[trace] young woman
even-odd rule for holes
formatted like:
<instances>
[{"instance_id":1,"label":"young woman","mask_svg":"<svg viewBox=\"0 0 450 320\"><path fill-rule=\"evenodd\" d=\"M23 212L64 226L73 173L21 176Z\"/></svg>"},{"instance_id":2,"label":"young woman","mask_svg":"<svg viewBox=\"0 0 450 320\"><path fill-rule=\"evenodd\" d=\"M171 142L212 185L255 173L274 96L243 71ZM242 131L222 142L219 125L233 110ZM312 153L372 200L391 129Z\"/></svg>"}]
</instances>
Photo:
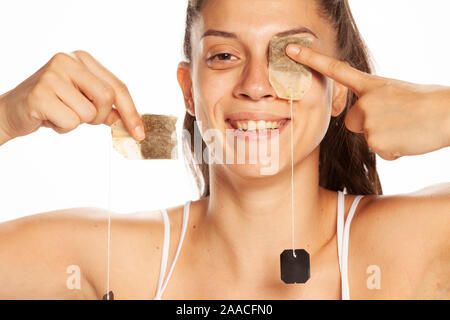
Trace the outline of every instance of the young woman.
<instances>
[{"instance_id":1,"label":"young woman","mask_svg":"<svg viewBox=\"0 0 450 320\"><path fill-rule=\"evenodd\" d=\"M218 130L222 135L250 121L268 120L282 123L279 133L279 166L275 174L261 175L262 164L191 163L201 188L201 199L147 215L111 215L110 286L106 284L108 246L106 242L108 211L92 208L70 209L39 214L0 224L0 298L77 298L100 299L110 287L116 299L380 299L450 298L450 186L446 184L432 186L410 194L383 196L375 165L375 152L385 159L430 152L450 145L450 90L444 87L415 85L372 75L366 51L345 0L192 0L188 6L185 42L186 61L179 63L178 80L183 93L187 112L183 127L191 132L199 131L205 139L206 130ZM35 131L44 125L60 133L71 131L81 123L109 125L120 117L136 140L142 139L138 114L125 85L86 52L78 51L70 55L57 54L33 76L0 97L0 143ZM270 83L268 73L268 45L275 35L307 36L313 39L312 49L296 46L286 48L291 58L313 68L312 87L301 101L294 101L292 119L289 102L279 98ZM280 252L291 247L292 240L310 254L310 279L304 284L286 284L280 278ZM291 129L293 133L293 152L295 235L291 240ZM68 288L69 266L78 266L81 279L79 288ZM192 162L194 141L184 155ZM223 138L222 151L235 148ZM253 141L244 139L246 151Z\"/></svg>"}]
</instances>

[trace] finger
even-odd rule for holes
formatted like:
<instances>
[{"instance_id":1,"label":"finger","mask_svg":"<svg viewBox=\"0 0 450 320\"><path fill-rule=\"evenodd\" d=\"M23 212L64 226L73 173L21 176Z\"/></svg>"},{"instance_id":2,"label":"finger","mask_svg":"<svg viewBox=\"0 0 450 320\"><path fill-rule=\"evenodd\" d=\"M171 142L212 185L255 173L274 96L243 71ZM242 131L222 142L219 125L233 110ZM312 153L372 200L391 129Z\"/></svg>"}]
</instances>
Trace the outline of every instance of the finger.
<instances>
[{"instance_id":1,"label":"finger","mask_svg":"<svg viewBox=\"0 0 450 320\"><path fill-rule=\"evenodd\" d=\"M60 70L69 70L61 75L67 80L72 83L74 87L94 105L96 109L96 117L87 123L100 124L108 115L114 100L114 91L109 85L90 72L80 61L77 57L71 54L57 54L48 62L55 65Z\"/></svg>"},{"instance_id":2,"label":"finger","mask_svg":"<svg viewBox=\"0 0 450 320\"><path fill-rule=\"evenodd\" d=\"M66 133L73 130L81 124L81 121L78 115L70 108L66 105L55 95L52 99L43 103L39 106L40 112L43 116L44 125L53 128L56 132L61 133Z\"/></svg>"},{"instance_id":3,"label":"finger","mask_svg":"<svg viewBox=\"0 0 450 320\"><path fill-rule=\"evenodd\" d=\"M73 52L92 73L110 85L114 91L114 105L116 106L121 118L131 135L137 140L142 140L145 138L145 134L142 121L140 116L136 109L136 108L127 88L117 77L86 52L82 51Z\"/></svg>"},{"instance_id":4,"label":"finger","mask_svg":"<svg viewBox=\"0 0 450 320\"><path fill-rule=\"evenodd\" d=\"M349 130L356 133L364 133L364 126L365 116L363 110L359 107L357 103L356 104L352 106L346 116L345 121L345 125L347 128Z\"/></svg>"},{"instance_id":5,"label":"finger","mask_svg":"<svg viewBox=\"0 0 450 320\"><path fill-rule=\"evenodd\" d=\"M92 122L97 116L97 109L95 105L84 95L77 89L72 85L64 81L59 81L55 84L54 89L56 94L59 99L77 113L82 123L87 123Z\"/></svg>"},{"instance_id":6,"label":"finger","mask_svg":"<svg viewBox=\"0 0 450 320\"><path fill-rule=\"evenodd\" d=\"M367 89L371 87L373 76L369 74L356 69L352 67L347 63L331 57L324 55L306 47L300 46L296 44L289 44L286 49L286 54L294 60L300 63L308 66L322 74L342 84L357 94L358 96L364 93Z\"/></svg>"},{"instance_id":7,"label":"finger","mask_svg":"<svg viewBox=\"0 0 450 320\"><path fill-rule=\"evenodd\" d=\"M110 112L106 119L105 118L104 124L110 126L119 119L121 119L120 116L119 111L118 113L117 109L113 108Z\"/></svg>"},{"instance_id":8,"label":"finger","mask_svg":"<svg viewBox=\"0 0 450 320\"><path fill-rule=\"evenodd\" d=\"M95 118L88 122L91 124L98 124L102 123L109 113L114 102L114 91L111 86L100 79L84 67L78 68L71 73L71 78L77 88L93 103L96 108L96 114Z\"/></svg>"}]
</instances>

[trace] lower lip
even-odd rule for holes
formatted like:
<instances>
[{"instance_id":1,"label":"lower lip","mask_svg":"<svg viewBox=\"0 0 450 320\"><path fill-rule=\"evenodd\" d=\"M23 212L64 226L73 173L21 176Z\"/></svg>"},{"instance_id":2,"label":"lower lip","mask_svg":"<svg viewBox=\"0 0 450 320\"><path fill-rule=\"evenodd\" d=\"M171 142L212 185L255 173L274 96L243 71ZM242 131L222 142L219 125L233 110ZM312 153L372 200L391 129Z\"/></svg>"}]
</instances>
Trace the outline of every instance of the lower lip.
<instances>
[{"instance_id":1,"label":"lower lip","mask_svg":"<svg viewBox=\"0 0 450 320\"><path fill-rule=\"evenodd\" d=\"M238 139L253 140L270 140L272 137L273 133L278 131L278 135L280 135L283 130L287 127L291 120L287 119L283 125L280 128L276 129L268 129L260 131L259 130L251 131L244 131L234 128L228 120L226 121L227 127L227 129L231 129L232 131L232 135L238 138Z\"/></svg>"}]
</instances>

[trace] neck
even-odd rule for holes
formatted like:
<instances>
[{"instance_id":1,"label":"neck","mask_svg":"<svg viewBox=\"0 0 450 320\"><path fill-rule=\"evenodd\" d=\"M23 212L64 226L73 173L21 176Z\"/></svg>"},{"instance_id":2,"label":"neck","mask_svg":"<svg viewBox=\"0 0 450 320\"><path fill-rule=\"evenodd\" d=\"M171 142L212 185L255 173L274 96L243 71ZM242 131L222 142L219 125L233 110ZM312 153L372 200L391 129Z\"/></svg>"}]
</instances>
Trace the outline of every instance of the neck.
<instances>
[{"instance_id":1,"label":"neck","mask_svg":"<svg viewBox=\"0 0 450 320\"><path fill-rule=\"evenodd\" d=\"M230 267L230 271L235 279L244 278L259 281L270 274L279 280L279 256L284 249L292 249L291 168L272 176L249 178L237 178L213 165L210 169L210 194L204 221L205 225L205 239L219 256L217 259L225 259ZM295 230L294 239L295 249L304 249L312 255L325 245L334 235L335 221L330 216L330 212L335 213L335 204L331 202L332 194L319 186L318 165L319 147L294 168L294 224Z\"/></svg>"}]
</instances>

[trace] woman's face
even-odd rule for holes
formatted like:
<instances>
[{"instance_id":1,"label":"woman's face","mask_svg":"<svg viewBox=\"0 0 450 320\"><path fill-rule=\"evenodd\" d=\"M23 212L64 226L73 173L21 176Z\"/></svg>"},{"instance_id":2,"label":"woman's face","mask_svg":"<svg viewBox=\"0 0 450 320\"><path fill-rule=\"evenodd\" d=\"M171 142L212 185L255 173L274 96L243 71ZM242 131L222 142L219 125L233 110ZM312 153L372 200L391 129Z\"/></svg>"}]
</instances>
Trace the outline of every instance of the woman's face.
<instances>
[{"instance_id":1,"label":"woman's face","mask_svg":"<svg viewBox=\"0 0 450 320\"><path fill-rule=\"evenodd\" d=\"M229 119L256 120L261 116L252 113L262 113L276 119L290 119L290 101L278 98L269 81L268 57L270 40L277 34L291 30L304 29L299 33L292 31L292 35L305 36L313 39L312 49L336 57L334 29L318 15L315 0L208 0L192 29L192 59L189 67L192 86L189 90L194 102L196 121L201 121L200 132L209 146L212 132L219 133L221 139L215 141L215 149L220 148L225 162L225 154L242 152L242 144L237 144L236 138L226 140L227 132L231 132ZM263 142L268 146L267 156L273 160L278 155L278 169L271 174L290 168L290 127L293 123L294 135L294 163L300 162L318 148L328 128L331 115L336 116L344 107L343 103L336 108L332 100L338 90L332 81L313 71L312 86L303 99L293 103L293 121L288 121L284 128L279 130L278 145L274 147L271 141L260 140L259 148ZM252 163L248 154L257 150L253 148L259 142L243 139L245 148L245 164L236 164L237 159L235 155L232 164L224 164L219 167L234 171L243 177L254 177L262 175L260 169L271 165L259 161ZM241 112L251 113L247 115Z\"/></svg>"}]
</instances>

